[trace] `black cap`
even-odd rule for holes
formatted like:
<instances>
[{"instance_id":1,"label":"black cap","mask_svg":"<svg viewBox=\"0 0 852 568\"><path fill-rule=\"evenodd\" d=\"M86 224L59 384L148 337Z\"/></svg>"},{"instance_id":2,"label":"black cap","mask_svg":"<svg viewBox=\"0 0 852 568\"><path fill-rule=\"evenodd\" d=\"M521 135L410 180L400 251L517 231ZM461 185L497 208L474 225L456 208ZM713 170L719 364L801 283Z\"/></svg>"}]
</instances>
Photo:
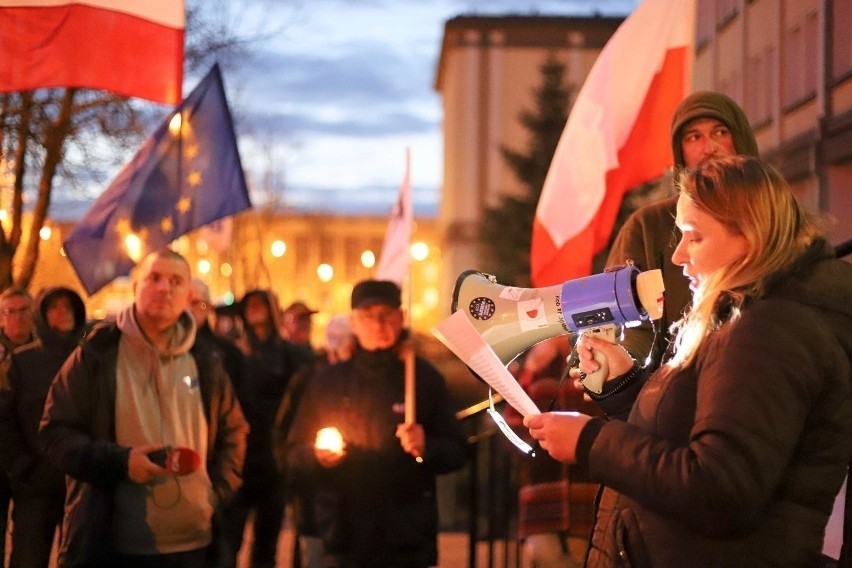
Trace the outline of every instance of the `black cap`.
<instances>
[{"instance_id":1,"label":"black cap","mask_svg":"<svg viewBox=\"0 0 852 568\"><path fill-rule=\"evenodd\" d=\"M394 308L399 308L401 305L401 291L398 285L392 281L382 280L365 280L355 285L352 292L351 301L352 310L378 304L385 305Z\"/></svg>"}]
</instances>

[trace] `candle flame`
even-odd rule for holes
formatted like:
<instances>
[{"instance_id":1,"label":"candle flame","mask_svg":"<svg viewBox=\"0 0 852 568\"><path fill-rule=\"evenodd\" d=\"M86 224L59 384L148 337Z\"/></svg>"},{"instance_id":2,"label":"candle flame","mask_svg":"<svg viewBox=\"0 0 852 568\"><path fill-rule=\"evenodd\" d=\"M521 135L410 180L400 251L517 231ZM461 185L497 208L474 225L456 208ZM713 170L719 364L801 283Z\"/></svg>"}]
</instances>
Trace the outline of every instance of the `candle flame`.
<instances>
[{"instance_id":1,"label":"candle flame","mask_svg":"<svg viewBox=\"0 0 852 568\"><path fill-rule=\"evenodd\" d=\"M337 453L341 453L343 450L343 439L339 430L334 427L326 427L318 431L316 437L315 446L317 449L326 450Z\"/></svg>"}]
</instances>

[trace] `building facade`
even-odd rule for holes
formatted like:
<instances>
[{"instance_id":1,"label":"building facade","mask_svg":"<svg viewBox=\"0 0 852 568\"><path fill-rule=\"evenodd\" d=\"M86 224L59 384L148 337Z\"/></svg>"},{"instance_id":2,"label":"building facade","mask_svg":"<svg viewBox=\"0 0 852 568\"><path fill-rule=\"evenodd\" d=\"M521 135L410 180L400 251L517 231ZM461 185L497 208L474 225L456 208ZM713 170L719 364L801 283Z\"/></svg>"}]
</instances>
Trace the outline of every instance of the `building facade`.
<instances>
[{"instance_id":1,"label":"building facade","mask_svg":"<svg viewBox=\"0 0 852 568\"><path fill-rule=\"evenodd\" d=\"M712 89L726 93L742 105L754 129L762 156L773 162L793 185L799 199L812 209L828 212L836 221L829 233L831 242L839 244L852 238L852 0L698 0L694 85L696 89Z\"/></svg>"},{"instance_id":2,"label":"building facade","mask_svg":"<svg viewBox=\"0 0 852 568\"><path fill-rule=\"evenodd\" d=\"M299 299L319 312L314 318L315 345L324 345L323 331L326 323L333 315L349 313L352 286L359 280L374 277L388 222L387 216L351 216L293 213L260 208L237 214L226 234L213 234L202 228L176 240L172 247L188 259L194 276L200 277L210 288L212 298L217 304L238 301L247 290L260 287L272 290L277 296L282 308ZM132 301L132 285L129 277L119 278L89 298L70 263L61 250L62 239L73 229L73 223L53 223L41 239L39 264L30 287L35 292L46 286L62 284L77 290L85 300L91 317L102 318L114 314ZM446 316L438 307L441 252L436 234L436 220L428 218L417 218L414 225L412 236L415 252L406 289L411 299L404 298L410 311L410 322L415 331L425 332Z\"/></svg>"},{"instance_id":3,"label":"building facade","mask_svg":"<svg viewBox=\"0 0 852 568\"><path fill-rule=\"evenodd\" d=\"M526 149L529 135L518 119L521 112L535 110L534 90L542 83L541 67L549 57L554 57L566 66L564 81L576 97L598 54L624 18L600 17L500 16L496 17L459 16L446 22L437 69L435 87L442 97L444 124L444 173L439 219L437 228L443 254L442 301L444 313L449 313L451 291L458 275L467 268L486 271L478 237L479 224L485 207L497 205L500 194L516 194L523 188L501 155L500 147L505 145L519 151Z\"/></svg>"}]
</instances>

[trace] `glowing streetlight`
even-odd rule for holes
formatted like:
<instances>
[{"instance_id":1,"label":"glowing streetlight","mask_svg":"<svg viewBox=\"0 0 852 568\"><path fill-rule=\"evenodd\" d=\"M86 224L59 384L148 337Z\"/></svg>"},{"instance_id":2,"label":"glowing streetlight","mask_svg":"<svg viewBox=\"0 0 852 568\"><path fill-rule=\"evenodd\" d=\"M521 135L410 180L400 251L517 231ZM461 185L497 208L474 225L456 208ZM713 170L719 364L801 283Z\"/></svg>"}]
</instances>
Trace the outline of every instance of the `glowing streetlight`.
<instances>
[{"instance_id":1,"label":"glowing streetlight","mask_svg":"<svg viewBox=\"0 0 852 568\"><path fill-rule=\"evenodd\" d=\"M47 226L43 226L39 232L40 239L46 241L50 239L52 234L52 230L51 227Z\"/></svg>"},{"instance_id":2,"label":"glowing streetlight","mask_svg":"<svg viewBox=\"0 0 852 568\"><path fill-rule=\"evenodd\" d=\"M317 268L317 275L320 280L324 283L328 283L333 277L334 271L332 266L326 263L322 263Z\"/></svg>"},{"instance_id":3,"label":"glowing streetlight","mask_svg":"<svg viewBox=\"0 0 852 568\"><path fill-rule=\"evenodd\" d=\"M233 273L233 269L230 263L224 262L220 266L220 274L226 278L230 278Z\"/></svg>"},{"instance_id":4,"label":"glowing streetlight","mask_svg":"<svg viewBox=\"0 0 852 568\"><path fill-rule=\"evenodd\" d=\"M176 113L172 118L169 123L169 131L174 137L178 136L181 130L182 122L182 118L181 113Z\"/></svg>"},{"instance_id":5,"label":"glowing streetlight","mask_svg":"<svg viewBox=\"0 0 852 568\"><path fill-rule=\"evenodd\" d=\"M371 268L375 265L376 261L375 255L373 251L368 249L362 252L361 257L361 263L363 267L367 268Z\"/></svg>"},{"instance_id":6,"label":"glowing streetlight","mask_svg":"<svg viewBox=\"0 0 852 568\"><path fill-rule=\"evenodd\" d=\"M138 235L134 233L128 233L124 239L124 245L131 259L135 262L141 261L142 253L142 242Z\"/></svg>"},{"instance_id":7,"label":"glowing streetlight","mask_svg":"<svg viewBox=\"0 0 852 568\"><path fill-rule=\"evenodd\" d=\"M198 260L197 267L199 274L208 274L211 269L211 264L209 260L205 259Z\"/></svg>"},{"instance_id":8,"label":"glowing streetlight","mask_svg":"<svg viewBox=\"0 0 852 568\"><path fill-rule=\"evenodd\" d=\"M275 240L271 245L271 253L273 257L278 258L282 257L286 252L287 246L285 242L281 240Z\"/></svg>"},{"instance_id":9,"label":"glowing streetlight","mask_svg":"<svg viewBox=\"0 0 852 568\"><path fill-rule=\"evenodd\" d=\"M413 243L410 247L410 253L412 258L417 261L422 261L429 257L429 245L421 241Z\"/></svg>"}]
</instances>

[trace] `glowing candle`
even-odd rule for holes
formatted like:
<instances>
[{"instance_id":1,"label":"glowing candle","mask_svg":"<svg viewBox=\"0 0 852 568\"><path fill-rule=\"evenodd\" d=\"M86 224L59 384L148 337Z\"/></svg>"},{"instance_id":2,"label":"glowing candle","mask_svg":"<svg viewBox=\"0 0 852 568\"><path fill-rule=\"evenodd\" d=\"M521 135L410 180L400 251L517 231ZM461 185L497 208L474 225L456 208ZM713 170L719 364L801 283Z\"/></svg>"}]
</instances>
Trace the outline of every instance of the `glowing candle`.
<instances>
[{"instance_id":1,"label":"glowing candle","mask_svg":"<svg viewBox=\"0 0 852 568\"><path fill-rule=\"evenodd\" d=\"M321 450L327 450L336 453L341 453L343 450L343 439L339 430L334 427L326 427L318 431L316 436L315 447Z\"/></svg>"}]
</instances>

